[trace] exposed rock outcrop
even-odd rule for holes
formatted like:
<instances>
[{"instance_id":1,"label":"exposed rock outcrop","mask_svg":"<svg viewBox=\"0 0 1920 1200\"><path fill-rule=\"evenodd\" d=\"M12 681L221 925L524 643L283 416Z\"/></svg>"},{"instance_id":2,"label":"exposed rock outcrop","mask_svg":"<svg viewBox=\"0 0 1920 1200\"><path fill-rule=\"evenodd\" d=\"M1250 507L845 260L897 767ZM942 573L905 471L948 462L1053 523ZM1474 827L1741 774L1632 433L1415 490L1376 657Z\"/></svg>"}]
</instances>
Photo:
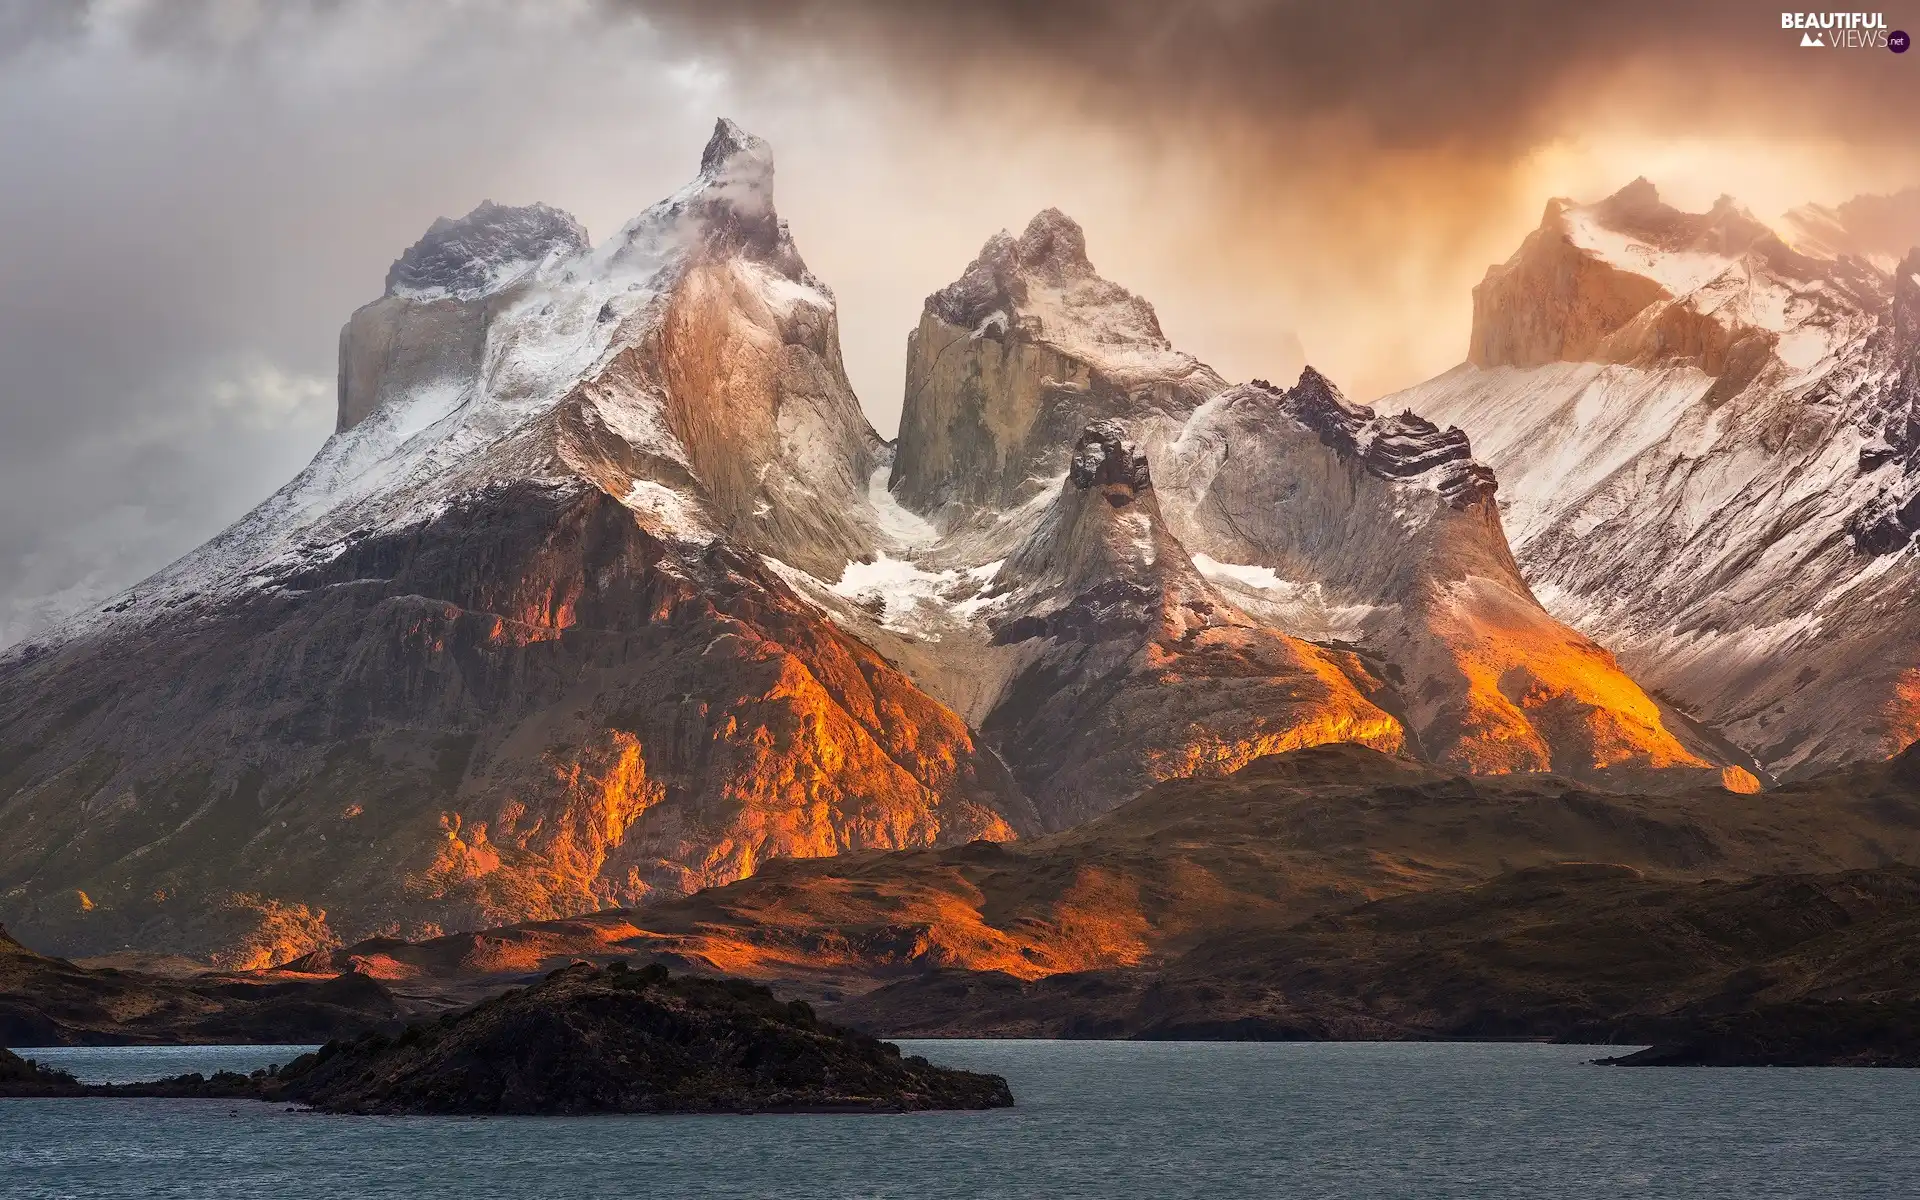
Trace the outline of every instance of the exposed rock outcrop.
<instances>
[{"instance_id":1,"label":"exposed rock outcrop","mask_svg":"<svg viewBox=\"0 0 1920 1200\"><path fill-rule=\"evenodd\" d=\"M19 1096L66 1096L83 1094L83 1087L71 1074L54 1070L28 1059L23 1058L0 1046L0 1097Z\"/></svg>"},{"instance_id":2,"label":"exposed rock outcrop","mask_svg":"<svg viewBox=\"0 0 1920 1200\"><path fill-rule=\"evenodd\" d=\"M1281 409L1292 419L1317 434L1324 445L1357 459L1381 479L1404 480L1424 477L1453 507L1463 509L1492 496L1498 487L1492 471L1474 459L1469 439L1457 426L1443 430L1410 410L1380 420L1368 406L1349 404L1329 380L1310 367L1304 370L1296 386L1281 393L1264 380L1254 380L1254 387L1279 395Z\"/></svg>"},{"instance_id":3,"label":"exposed rock outcrop","mask_svg":"<svg viewBox=\"0 0 1920 1200\"><path fill-rule=\"evenodd\" d=\"M1117 418L1169 429L1225 384L1211 369L1170 346L1149 303L1098 275L1087 258L1084 233L1070 218L1051 208L1035 216L1020 237L996 233L957 281L929 297L919 326L908 340L907 396L889 488L906 504L949 527L984 509L991 516L1032 499L1065 470L1067 450L1089 421Z\"/></svg>"},{"instance_id":4,"label":"exposed rock outcrop","mask_svg":"<svg viewBox=\"0 0 1920 1200\"><path fill-rule=\"evenodd\" d=\"M1007 557L990 586L1005 597L993 622L995 644L1016 648L1020 657L981 727L1034 800L1048 828L1064 828L1096 816L1148 781L1229 772L1262 755L1328 741L1354 741L1397 752L1405 745L1399 722L1367 697L1385 686L1355 654L1312 645L1263 626L1230 604L1200 575L1161 517L1148 461L1117 420L1091 424L1076 441L1066 479L1032 534Z\"/></svg>"},{"instance_id":5,"label":"exposed rock outcrop","mask_svg":"<svg viewBox=\"0 0 1920 1200\"><path fill-rule=\"evenodd\" d=\"M411 1026L395 1040L377 1037L330 1045L291 1063L261 1085L262 1098L297 1101L328 1112L396 1114L517 1114L912 1111L1008 1107L1014 1100L1002 1077L937 1067L898 1048L817 1020L804 1004L779 1002L766 988L731 981L669 976L661 967L630 971L620 962L605 971L582 964L434 1023Z\"/></svg>"}]
</instances>

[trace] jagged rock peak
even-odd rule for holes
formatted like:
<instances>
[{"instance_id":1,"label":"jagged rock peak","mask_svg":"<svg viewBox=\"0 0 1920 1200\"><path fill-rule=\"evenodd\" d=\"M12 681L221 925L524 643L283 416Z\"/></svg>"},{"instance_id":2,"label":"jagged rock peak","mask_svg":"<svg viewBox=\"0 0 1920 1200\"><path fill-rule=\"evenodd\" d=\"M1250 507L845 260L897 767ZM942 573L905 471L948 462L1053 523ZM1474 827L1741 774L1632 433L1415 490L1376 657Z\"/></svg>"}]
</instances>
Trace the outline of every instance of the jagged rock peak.
<instances>
[{"instance_id":1,"label":"jagged rock peak","mask_svg":"<svg viewBox=\"0 0 1920 1200\"><path fill-rule=\"evenodd\" d=\"M440 218L390 266L384 286L388 295L408 294L422 297L443 294L469 296L482 294L538 264L557 251L566 255L588 248L587 230L570 214L539 202L525 206L504 206L486 200L460 219Z\"/></svg>"},{"instance_id":2,"label":"jagged rock peak","mask_svg":"<svg viewBox=\"0 0 1920 1200\"><path fill-rule=\"evenodd\" d=\"M1256 379L1248 386L1278 404L1281 411L1318 436L1323 443L1345 454L1356 456L1360 454L1359 433L1374 416L1373 410L1367 406L1349 404L1336 386L1316 369L1307 366L1293 389L1281 389L1263 379Z\"/></svg>"},{"instance_id":3,"label":"jagged rock peak","mask_svg":"<svg viewBox=\"0 0 1920 1200\"><path fill-rule=\"evenodd\" d=\"M1689 250L1730 256L1742 254L1757 243L1777 241L1777 234L1730 195L1722 194L1706 213L1688 213L1663 202L1656 187L1643 175L1610 196L1583 209L1603 228L1637 237L1653 248L1671 251Z\"/></svg>"},{"instance_id":4,"label":"jagged rock peak","mask_svg":"<svg viewBox=\"0 0 1920 1200\"><path fill-rule=\"evenodd\" d=\"M1019 238L1004 230L992 236L958 280L928 297L927 309L952 326L989 329L997 317L1001 333L1011 326L1022 326L1043 339L1116 345L1146 345L1161 350L1170 349L1150 302L1101 277L1088 259L1084 229L1059 209L1049 208L1035 215Z\"/></svg>"},{"instance_id":5,"label":"jagged rock peak","mask_svg":"<svg viewBox=\"0 0 1920 1200\"><path fill-rule=\"evenodd\" d=\"M1640 176L1595 205L1595 209L1605 215L1626 218L1641 217L1670 211L1660 197L1657 187L1644 176Z\"/></svg>"},{"instance_id":6,"label":"jagged rock peak","mask_svg":"<svg viewBox=\"0 0 1920 1200\"><path fill-rule=\"evenodd\" d=\"M1312 367L1306 367L1294 388L1283 391L1262 379L1235 390L1236 398L1256 395L1272 404L1339 454L1358 459L1369 472L1383 479L1421 482L1439 492L1453 508L1463 508L1492 495L1498 486L1491 469L1473 459L1469 436L1457 427L1442 428L1410 411L1381 418L1368 406L1349 403L1332 382Z\"/></svg>"},{"instance_id":7,"label":"jagged rock peak","mask_svg":"<svg viewBox=\"0 0 1920 1200\"><path fill-rule=\"evenodd\" d=\"M771 148L766 141L750 133L728 117L717 118L714 131L702 152L701 173L712 178L733 172L760 174L770 178L773 164Z\"/></svg>"},{"instance_id":8,"label":"jagged rock peak","mask_svg":"<svg viewBox=\"0 0 1920 1200\"><path fill-rule=\"evenodd\" d=\"M1126 436L1127 430L1121 422L1108 420L1095 422L1087 426L1076 443L1069 473L1071 485L1084 490L1095 487L1121 486L1137 491L1152 487L1147 456Z\"/></svg>"},{"instance_id":9,"label":"jagged rock peak","mask_svg":"<svg viewBox=\"0 0 1920 1200\"><path fill-rule=\"evenodd\" d=\"M725 117L719 118L702 154L700 177L666 206L670 216L684 211L701 222L703 243L711 250L723 254L739 252L777 265L783 272L817 286L819 282L806 273L785 222L778 217L774 201L775 166L771 145Z\"/></svg>"},{"instance_id":10,"label":"jagged rock peak","mask_svg":"<svg viewBox=\"0 0 1920 1200\"><path fill-rule=\"evenodd\" d=\"M1087 255L1084 230L1077 222L1056 208L1049 207L1034 216L1014 246L1016 258L1024 269L1049 277L1063 279L1078 273L1093 273L1094 269Z\"/></svg>"}]
</instances>

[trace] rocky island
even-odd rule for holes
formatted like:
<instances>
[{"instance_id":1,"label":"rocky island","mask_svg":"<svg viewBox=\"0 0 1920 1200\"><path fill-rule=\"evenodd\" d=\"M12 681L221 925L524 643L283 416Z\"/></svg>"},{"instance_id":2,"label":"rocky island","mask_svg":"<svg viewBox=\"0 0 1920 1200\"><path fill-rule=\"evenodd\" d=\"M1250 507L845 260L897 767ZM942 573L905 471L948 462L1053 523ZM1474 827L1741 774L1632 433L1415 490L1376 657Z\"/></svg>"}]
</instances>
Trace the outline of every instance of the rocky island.
<instances>
[{"instance_id":1,"label":"rocky island","mask_svg":"<svg viewBox=\"0 0 1920 1200\"><path fill-rule=\"evenodd\" d=\"M904 1056L891 1044L820 1021L804 1003L778 1001L768 989L742 981L671 975L658 965L636 970L619 961L604 970L582 963L555 971L540 982L429 1022L410 1025L395 1039L377 1033L329 1044L282 1067L252 1074L189 1075L130 1085L85 1085L14 1058L0 1059L0 1096L146 1096L248 1098L302 1104L325 1112L361 1114L492 1114L890 1112L1007 1107L1014 1101L1003 1077L937 1067L917 1056Z\"/></svg>"}]
</instances>

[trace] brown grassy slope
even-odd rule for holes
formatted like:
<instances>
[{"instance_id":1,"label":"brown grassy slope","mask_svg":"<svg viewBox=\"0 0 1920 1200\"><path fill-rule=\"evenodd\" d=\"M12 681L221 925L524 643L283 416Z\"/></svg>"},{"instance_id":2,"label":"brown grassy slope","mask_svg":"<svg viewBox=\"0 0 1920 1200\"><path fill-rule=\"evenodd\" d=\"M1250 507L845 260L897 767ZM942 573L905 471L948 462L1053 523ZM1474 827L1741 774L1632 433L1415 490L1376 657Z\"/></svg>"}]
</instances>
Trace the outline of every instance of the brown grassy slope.
<instances>
[{"instance_id":1,"label":"brown grassy slope","mask_svg":"<svg viewBox=\"0 0 1920 1200\"><path fill-rule=\"evenodd\" d=\"M411 943L376 941L315 957L306 969L358 968L387 979L441 980L537 970L577 957L647 954L678 966L776 981L803 993L831 996L939 968L993 971L1024 981L1061 973L1166 964L1211 939L1246 930L1273 930L1380 898L1480 883L1511 871L1572 861L1625 864L1660 882L1845 870L1920 860L1920 776L1913 758L1858 768L1751 796L1708 786L1670 797L1606 793L1553 776L1465 777L1354 746L1334 744L1261 759L1227 779L1167 781L1090 824L1030 842L771 863L749 880L652 907Z\"/></svg>"},{"instance_id":2,"label":"brown grassy slope","mask_svg":"<svg viewBox=\"0 0 1920 1200\"><path fill-rule=\"evenodd\" d=\"M185 978L88 967L33 952L0 929L0 1044L19 1046L81 1044L250 1042L310 1042L382 1028L397 1023L403 1005L384 985L364 975L350 972L335 978L273 979L214 973Z\"/></svg>"},{"instance_id":3,"label":"brown grassy slope","mask_svg":"<svg viewBox=\"0 0 1920 1200\"><path fill-rule=\"evenodd\" d=\"M1545 1038L1633 1043L1689 1036L1721 1019L1833 1006L1859 1011L1920 1001L1920 869L1905 866L1737 881L1678 882L1649 879L1628 868L1593 863L1525 869L1472 887L1400 896L1283 928L1225 932L1157 971L1105 971L1028 981L991 973L945 971L890 985L837 1007L835 1018L895 1036L932 1035L1393 1039L1400 1038Z\"/></svg>"}]
</instances>

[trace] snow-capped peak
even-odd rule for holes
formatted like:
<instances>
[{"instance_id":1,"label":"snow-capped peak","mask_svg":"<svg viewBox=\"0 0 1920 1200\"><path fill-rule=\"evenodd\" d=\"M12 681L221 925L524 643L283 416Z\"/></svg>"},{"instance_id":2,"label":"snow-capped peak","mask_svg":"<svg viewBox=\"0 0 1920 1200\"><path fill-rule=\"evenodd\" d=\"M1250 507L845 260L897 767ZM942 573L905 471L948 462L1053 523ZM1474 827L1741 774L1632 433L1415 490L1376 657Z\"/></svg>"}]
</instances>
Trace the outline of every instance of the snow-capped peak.
<instances>
[{"instance_id":1,"label":"snow-capped peak","mask_svg":"<svg viewBox=\"0 0 1920 1200\"><path fill-rule=\"evenodd\" d=\"M772 203L773 160L767 144L723 118L705 148L697 177L595 247L572 216L543 204L513 207L484 202L459 220L440 219L392 265L383 295L355 312L341 333L338 429L302 473L230 530L135 589L140 602L110 606L128 614L234 587L258 587L369 534L423 522L490 488L596 486L634 511L657 537L704 542L724 531L751 546L773 527L817 553L797 555L810 568L863 553L870 542L862 501L877 441L846 386L834 345L833 297L806 269ZM729 356L727 373L677 372L676 362L713 353Z\"/></svg>"},{"instance_id":2,"label":"snow-capped peak","mask_svg":"<svg viewBox=\"0 0 1920 1200\"><path fill-rule=\"evenodd\" d=\"M700 174L680 191L628 223L601 252L615 259L654 252L662 241L683 242L713 254L742 254L775 265L777 269L798 279L806 270L774 205L774 158L769 144L722 117L702 152ZM824 287L807 275L809 286Z\"/></svg>"},{"instance_id":3,"label":"snow-capped peak","mask_svg":"<svg viewBox=\"0 0 1920 1200\"><path fill-rule=\"evenodd\" d=\"M538 203L522 207L504 206L485 200L461 219L437 218L424 235L392 264L386 278L386 295L428 300L446 296L469 299L494 292L555 256L570 256L588 249L587 231L569 213Z\"/></svg>"},{"instance_id":4,"label":"snow-capped peak","mask_svg":"<svg viewBox=\"0 0 1920 1200\"><path fill-rule=\"evenodd\" d=\"M1653 279L1675 297L1686 296L1722 275L1742 256L1767 241L1784 250L1774 233L1728 196L1722 196L1706 214L1689 214L1662 203L1654 185L1642 177L1608 198L1591 205L1566 207L1563 218L1570 242L1621 269Z\"/></svg>"},{"instance_id":5,"label":"snow-capped peak","mask_svg":"<svg viewBox=\"0 0 1920 1200\"><path fill-rule=\"evenodd\" d=\"M731 119L724 117L717 119L715 129L702 153L701 175L709 180L756 191L764 191L769 201L773 169L773 158L770 145L764 140L748 132Z\"/></svg>"},{"instance_id":6,"label":"snow-capped peak","mask_svg":"<svg viewBox=\"0 0 1920 1200\"><path fill-rule=\"evenodd\" d=\"M987 336L1005 337L1010 328L1052 346L1125 384L1152 377L1181 377L1203 369L1193 358L1173 349L1163 333L1151 303L1101 276L1089 260L1082 226L1054 207L1036 213L1019 238L1004 230L992 236L958 280L928 297L927 310L949 324Z\"/></svg>"}]
</instances>

